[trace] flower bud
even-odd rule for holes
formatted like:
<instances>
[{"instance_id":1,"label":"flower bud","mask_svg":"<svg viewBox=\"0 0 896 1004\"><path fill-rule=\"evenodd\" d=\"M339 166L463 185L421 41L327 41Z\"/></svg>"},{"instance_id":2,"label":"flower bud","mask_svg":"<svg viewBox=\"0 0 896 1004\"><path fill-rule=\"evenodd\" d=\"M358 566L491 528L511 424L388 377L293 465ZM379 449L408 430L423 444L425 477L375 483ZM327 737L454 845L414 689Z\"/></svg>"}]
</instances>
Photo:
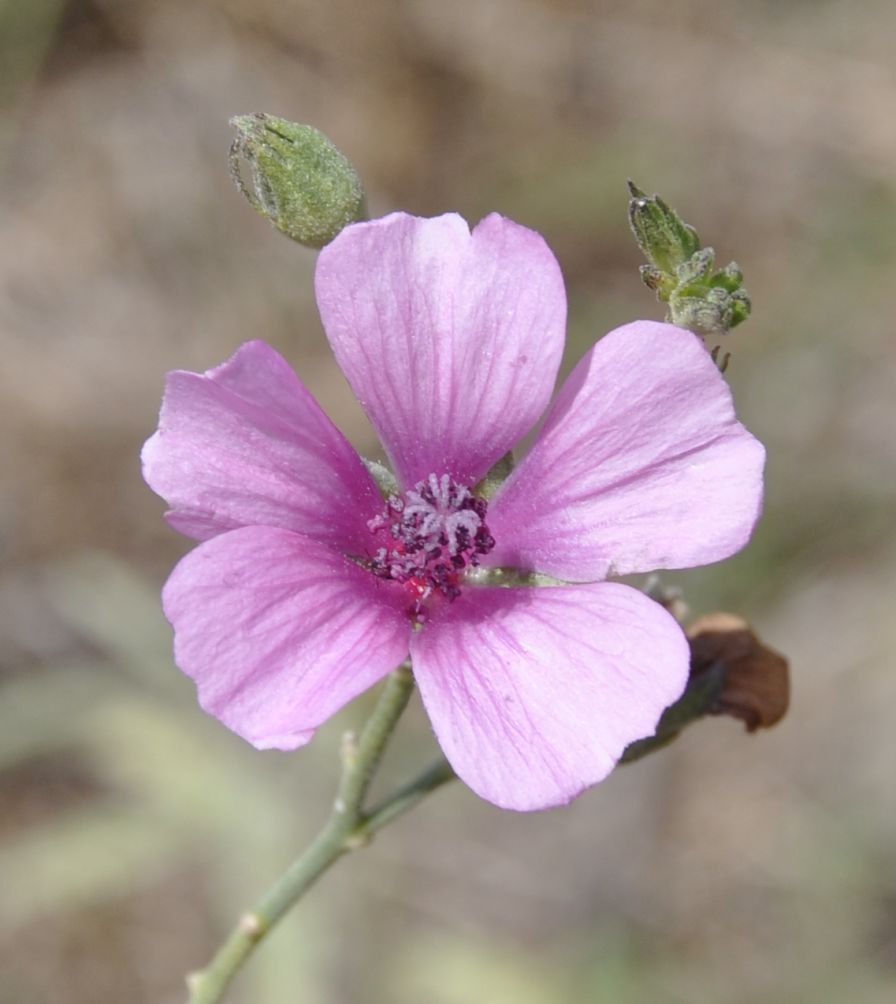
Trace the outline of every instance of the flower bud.
<instances>
[{"instance_id":1,"label":"flower bud","mask_svg":"<svg viewBox=\"0 0 896 1004\"><path fill-rule=\"evenodd\" d=\"M668 304L667 320L702 335L722 335L745 320L750 315L751 301L743 286L743 273L734 261L720 270L715 270L715 253L711 247L701 248L696 230L687 224L657 195L649 197L630 181L629 217L636 241L650 263L640 267L640 274L645 284L656 293L657 299Z\"/></svg>"},{"instance_id":2,"label":"flower bud","mask_svg":"<svg viewBox=\"0 0 896 1004\"><path fill-rule=\"evenodd\" d=\"M658 195L648 196L629 179L628 185L632 197L629 204L629 216L633 234L642 251L650 262L664 273L673 274L676 268L692 256L700 247L699 238L694 228L684 223L680 218Z\"/></svg>"},{"instance_id":3,"label":"flower bud","mask_svg":"<svg viewBox=\"0 0 896 1004\"><path fill-rule=\"evenodd\" d=\"M486 499L491 499L512 472L514 467L514 459L512 451L508 452L498 460L487 473L483 479L474 489L474 494Z\"/></svg>"},{"instance_id":4,"label":"flower bud","mask_svg":"<svg viewBox=\"0 0 896 1004\"><path fill-rule=\"evenodd\" d=\"M361 181L349 160L318 129L262 113L232 117L230 123L238 130L230 151L231 172L237 186L257 212L269 219L278 230L305 246L317 249L330 242L344 227L365 217L365 197ZM241 159L248 163L252 173L252 189L246 185L240 172Z\"/></svg>"}]
</instances>

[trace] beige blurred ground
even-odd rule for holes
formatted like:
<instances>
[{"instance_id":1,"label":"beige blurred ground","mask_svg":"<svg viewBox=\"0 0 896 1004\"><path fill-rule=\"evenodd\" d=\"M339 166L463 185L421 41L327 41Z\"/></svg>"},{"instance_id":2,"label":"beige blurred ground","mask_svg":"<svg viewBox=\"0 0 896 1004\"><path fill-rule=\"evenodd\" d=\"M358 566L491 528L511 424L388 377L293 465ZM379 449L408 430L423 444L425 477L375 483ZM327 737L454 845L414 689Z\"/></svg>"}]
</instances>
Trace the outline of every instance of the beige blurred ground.
<instances>
[{"instance_id":1,"label":"beige blurred ground","mask_svg":"<svg viewBox=\"0 0 896 1004\"><path fill-rule=\"evenodd\" d=\"M232 917L279 871L322 819L333 782L338 732L363 712L353 707L298 755L257 754L200 713L170 658L170 636L158 610L157 587L187 544L163 525L161 504L140 481L137 452L154 425L165 370L216 365L248 337L265 337L284 352L361 450L374 450L372 435L328 354L311 296L314 257L267 228L231 188L226 169L229 115L260 109L319 125L353 158L367 184L373 211L461 212L473 220L495 208L543 232L567 274L571 311L570 362L613 323L662 313L639 281L625 218L625 176L663 192L723 255L741 261L756 313L732 338L731 378L743 419L770 447L767 514L748 550L725 565L676 576L696 613L722 606L750 617L768 641L792 656L795 697L790 717L772 733L748 737L731 720L702 723L666 753L624 770L566 810L526 817L499 812L458 787L441 793L327 878L249 966L230 999L243 1004L580 1004L812 1004L893 1001L896 985L895 671L896 351L891 317L896 259L896 8L886 0L791 2L438 0L7 0L1 6L0 395L0 1001L21 1004L165 1004L180 1001L182 972L202 962ZM388 767L394 776L431 753L427 724L415 707Z\"/></svg>"}]
</instances>

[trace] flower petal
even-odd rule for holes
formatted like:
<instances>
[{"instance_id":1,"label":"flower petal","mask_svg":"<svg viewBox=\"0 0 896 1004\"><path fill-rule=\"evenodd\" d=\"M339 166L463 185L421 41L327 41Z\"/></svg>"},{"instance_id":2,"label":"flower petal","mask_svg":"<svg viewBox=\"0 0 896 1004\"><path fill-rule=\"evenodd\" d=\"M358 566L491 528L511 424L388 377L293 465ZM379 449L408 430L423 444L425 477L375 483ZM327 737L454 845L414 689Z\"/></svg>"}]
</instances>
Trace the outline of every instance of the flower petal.
<instances>
[{"instance_id":1,"label":"flower petal","mask_svg":"<svg viewBox=\"0 0 896 1004\"><path fill-rule=\"evenodd\" d=\"M278 528L248 527L217 536L194 549L176 566L163 591L163 608L175 631L175 661L197 683L200 705L258 748L291 749L306 743L321 723L399 664L408 653L409 623L393 588L327 546Z\"/></svg>"},{"instance_id":2,"label":"flower petal","mask_svg":"<svg viewBox=\"0 0 896 1004\"><path fill-rule=\"evenodd\" d=\"M687 679L689 656L684 634L669 613L635 589L614 582L589 585L522 589L468 588L456 602L438 612L410 641L415 675L439 742L458 775L479 795L501 807L532 811L565 803L609 774L628 743L652 734L662 711L680 695Z\"/></svg>"},{"instance_id":3,"label":"flower petal","mask_svg":"<svg viewBox=\"0 0 896 1004\"><path fill-rule=\"evenodd\" d=\"M261 340L244 344L228 362L203 374L177 371L168 375L158 431L146 442L143 452L144 475L150 486L172 506L168 518L175 529L200 540L245 525L280 526L335 545L346 552L361 553L372 543L366 523L382 508L382 499L361 458L326 415L283 357Z\"/></svg>"},{"instance_id":4,"label":"flower petal","mask_svg":"<svg viewBox=\"0 0 896 1004\"><path fill-rule=\"evenodd\" d=\"M470 233L465 222L455 214L425 220L398 213L374 222L349 226L320 253L316 276L317 299L324 326L341 367L376 428L405 488L433 473L447 473L462 484L474 483L531 428L549 401L563 348L566 305L562 276L554 256L539 235L495 214L486 218Z\"/></svg>"},{"instance_id":5,"label":"flower petal","mask_svg":"<svg viewBox=\"0 0 896 1004\"><path fill-rule=\"evenodd\" d=\"M728 557L746 544L761 509L764 448L735 418L731 392L697 336L671 325L640 321L618 328L601 339L581 361L561 389L535 445L489 505L488 524L497 544L486 563L533 569L569 580L596 580L614 574L700 565Z\"/></svg>"}]
</instances>

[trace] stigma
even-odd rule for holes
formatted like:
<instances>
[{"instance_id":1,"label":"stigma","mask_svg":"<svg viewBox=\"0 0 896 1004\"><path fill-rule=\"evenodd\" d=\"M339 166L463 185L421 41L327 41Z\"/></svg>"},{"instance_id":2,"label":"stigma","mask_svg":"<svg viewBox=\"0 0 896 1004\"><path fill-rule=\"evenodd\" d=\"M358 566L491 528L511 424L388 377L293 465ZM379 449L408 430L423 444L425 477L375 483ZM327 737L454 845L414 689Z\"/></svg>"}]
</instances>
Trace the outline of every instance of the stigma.
<instances>
[{"instance_id":1,"label":"stigma","mask_svg":"<svg viewBox=\"0 0 896 1004\"><path fill-rule=\"evenodd\" d=\"M378 577L402 583L409 593L410 613L418 620L425 619L427 604L441 596L451 601L460 595L464 574L468 568L477 566L481 556L491 551L495 544L485 521L488 505L485 499L475 496L469 488L455 481L448 475L431 474L402 496L394 494L388 498L383 513L368 522L368 526L382 546L364 564Z\"/></svg>"}]
</instances>

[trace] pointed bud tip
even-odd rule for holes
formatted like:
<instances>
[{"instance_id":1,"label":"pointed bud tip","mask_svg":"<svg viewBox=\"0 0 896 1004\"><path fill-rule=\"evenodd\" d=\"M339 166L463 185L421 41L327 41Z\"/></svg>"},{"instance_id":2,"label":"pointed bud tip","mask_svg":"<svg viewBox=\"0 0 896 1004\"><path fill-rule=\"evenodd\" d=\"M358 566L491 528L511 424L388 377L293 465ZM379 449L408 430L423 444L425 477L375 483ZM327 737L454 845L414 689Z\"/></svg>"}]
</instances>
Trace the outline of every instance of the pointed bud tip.
<instances>
[{"instance_id":1,"label":"pointed bud tip","mask_svg":"<svg viewBox=\"0 0 896 1004\"><path fill-rule=\"evenodd\" d=\"M632 230L638 244L650 264L660 269L668 275L673 275L677 266L686 261L699 247L696 232L682 221L675 211L670 208L658 194L648 196L629 179L628 185L631 196L629 204L629 217Z\"/></svg>"}]
</instances>

